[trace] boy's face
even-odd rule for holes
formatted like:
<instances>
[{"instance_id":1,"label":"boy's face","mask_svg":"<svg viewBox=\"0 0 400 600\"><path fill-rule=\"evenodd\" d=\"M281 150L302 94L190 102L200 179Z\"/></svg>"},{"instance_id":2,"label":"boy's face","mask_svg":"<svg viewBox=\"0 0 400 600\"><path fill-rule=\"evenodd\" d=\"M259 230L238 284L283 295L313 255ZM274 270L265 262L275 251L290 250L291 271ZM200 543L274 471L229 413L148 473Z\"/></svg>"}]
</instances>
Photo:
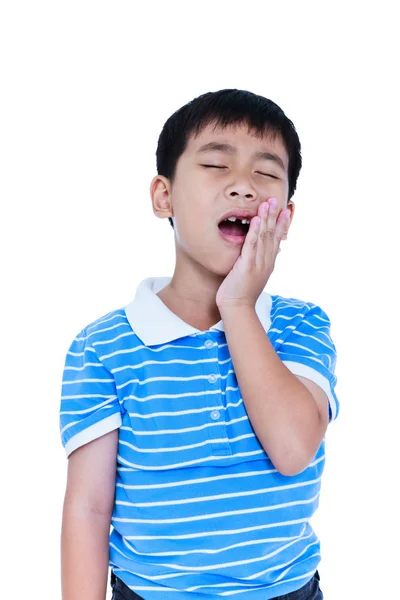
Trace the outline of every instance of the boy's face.
<instances>
[{"instance_id":1,"label":"boy's face","mask_svg":"<svg viewBox=\"0 0 400 600\"><path fill-rule=\"evenodd\" d=\"M231 210L242 209L249 211L252 216L256 215L260 204L274 196L278 201L280 210L287 208L294 212L293 202L287 203L288 191L288 156L283 142L280 137L273 139L268 137L258 138L248 132L247 125L214 130L214 125L209 125L195 138L191 136L184 152L178 160L173 186L164 176L156 176L151 183L151 192L154 213L161 218L173 217L174 221L177 261L200 263L206 269L218 275L225 276L230 270L240 254L243 243L233 243L223 238L218 225L223 217ZM204 148L210 143L232 146L229 148ZM271 156L259 156L266 153Z\"/></svg>"}]
</instances>

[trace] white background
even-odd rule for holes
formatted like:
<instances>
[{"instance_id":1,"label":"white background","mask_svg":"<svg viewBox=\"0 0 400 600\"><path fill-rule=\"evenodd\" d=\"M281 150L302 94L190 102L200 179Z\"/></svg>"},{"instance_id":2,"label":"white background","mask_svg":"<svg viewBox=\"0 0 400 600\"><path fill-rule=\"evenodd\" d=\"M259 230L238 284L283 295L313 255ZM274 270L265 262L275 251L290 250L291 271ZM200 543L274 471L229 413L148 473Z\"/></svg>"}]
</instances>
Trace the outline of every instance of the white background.
<instances>
[{"instance_id":1,"label":"white background","mask_svg":"<svg viewBox=\"0 0 400 600\"><path fill-rule=\"evenodd\" d=\"M398 287L399 150L398 39L394 3L210 1L195 2L57 1L3 2L0 14L1 88L1 153L2 363L2 560L1 597L60 599L59 538L67 462L59 438L58 415L62 373L66 352L75 335L92 320L131 301L143 277L172 274L174 262L173 232L167 220L156 219L152 212L148 185L156 173L155 154L158 135L170 114L201 93L226 88L247 89L276 101L296 125L302 144L304 165L295 197L296 213L288 241L284 244L266 291L320 303L332 320L332 335L338 349L337 392L342 405L339 419L328 428L326 465L320 507L313 523L322 541L321 586L327 600L379 599L400 594L398 584L399 495L398 490L399 395L397 358L399 351Z\"/></svg>"}]
</instances>

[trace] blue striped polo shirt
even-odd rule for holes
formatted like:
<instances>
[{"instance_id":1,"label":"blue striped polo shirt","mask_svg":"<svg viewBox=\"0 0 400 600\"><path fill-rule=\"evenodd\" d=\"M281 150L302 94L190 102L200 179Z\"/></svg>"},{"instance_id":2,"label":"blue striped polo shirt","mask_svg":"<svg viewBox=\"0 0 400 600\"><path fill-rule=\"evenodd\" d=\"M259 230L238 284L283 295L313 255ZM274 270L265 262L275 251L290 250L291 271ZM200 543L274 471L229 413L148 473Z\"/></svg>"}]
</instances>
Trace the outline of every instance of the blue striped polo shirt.
<instances>
[{"instance_id":1,"label":"blue striped polo shirt","mask_svg":"<svg viewBox=\"0 0 400 600\"><path fill-rule=\"evenodd\" d=\"M109 540L111 569L133 590L145 599L204 600L234 595L251 600L267 600L299 589L311 579L320 561L320 543L309 522L318 505L325 455L324 440L310 465L298 475L285 476L278 472L258 440L247 414L231 359L222 320L205 332L195 329L169 310L156 294L171 281L169 277L147 278L139 285L133 302L96 320L82 330L73 341L66 356L63 378L60 417L61 436L67 455L79 447L119 427L115 499ZM330 320L321 308L309 302L264 293L257 299L256 312L277 354L292 373L313 380L328 396L330 422L337 417L339 405L335 392L336 350L330 334Z\"/></svg>"}]
</instances>

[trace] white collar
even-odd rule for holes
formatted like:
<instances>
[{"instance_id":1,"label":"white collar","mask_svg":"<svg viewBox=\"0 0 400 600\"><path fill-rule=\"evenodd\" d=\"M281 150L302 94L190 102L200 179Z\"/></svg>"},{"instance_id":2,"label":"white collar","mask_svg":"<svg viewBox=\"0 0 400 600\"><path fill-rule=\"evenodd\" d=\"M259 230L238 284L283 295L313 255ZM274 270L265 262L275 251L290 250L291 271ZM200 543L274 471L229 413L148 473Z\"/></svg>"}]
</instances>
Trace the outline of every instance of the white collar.
<instances>
[{"instance_id":1,"label":"white collar","mask_svg":"<svg viewBox=\"0 0 400 600\"><path fill-rule=\"evenodd\" d=\"M170 342L183 337L202 332L183 321L167 307L156 294L171 281L172 277L151 277L143 280L138 286L134 300L125 307L126 316L134 332L146 346L157 345ZM255 311L267 333L271 324L270 315L272 299L266 292L262 292L256 302ZM224 331L223 321L221 320L211 327L208 331Z\"/></svg>"}]
</instances>

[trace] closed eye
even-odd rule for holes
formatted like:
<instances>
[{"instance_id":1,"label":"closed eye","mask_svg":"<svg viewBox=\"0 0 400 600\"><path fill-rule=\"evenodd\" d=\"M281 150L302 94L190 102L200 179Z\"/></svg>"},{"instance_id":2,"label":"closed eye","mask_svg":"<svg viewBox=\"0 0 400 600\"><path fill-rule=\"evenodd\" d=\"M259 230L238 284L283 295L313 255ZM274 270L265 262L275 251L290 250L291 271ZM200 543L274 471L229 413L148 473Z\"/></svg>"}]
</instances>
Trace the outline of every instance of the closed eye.
<instances>
[{"instance_id":1,"label":"closed eye","mask_svg":"<svg viewBox=\"0 0 400 600\"><path fill-rule=\"evenodd\" d=\"M264 176L267 176L275 179L279 179L278 177L271 174L264 173L260 172L256 172Z\"/></svg>"},{"instance_id":2,"label":"closed eye","mask_svg":"<svg viewBox=\"0 0 400 600\"><path fill-rule=\"evenodd\" d=\"M222 169L227 168L223 166L209 165L200 165L206 168L211 168Z\"/></svg>"},{"instance_id":3,"label":"closed eye","mask_svg":"<svg viewBox=\"0 0 400 600\"><path fill-rule=\"evenodd\" d=\"M205 168L225 169L228 167L223 166L211 165L200 165ZM257 173L264 176L270 177L275 179L279 179L279 177L275 176L274 175L261 172L255 172Z\"/></svg>"}]
</instances>

